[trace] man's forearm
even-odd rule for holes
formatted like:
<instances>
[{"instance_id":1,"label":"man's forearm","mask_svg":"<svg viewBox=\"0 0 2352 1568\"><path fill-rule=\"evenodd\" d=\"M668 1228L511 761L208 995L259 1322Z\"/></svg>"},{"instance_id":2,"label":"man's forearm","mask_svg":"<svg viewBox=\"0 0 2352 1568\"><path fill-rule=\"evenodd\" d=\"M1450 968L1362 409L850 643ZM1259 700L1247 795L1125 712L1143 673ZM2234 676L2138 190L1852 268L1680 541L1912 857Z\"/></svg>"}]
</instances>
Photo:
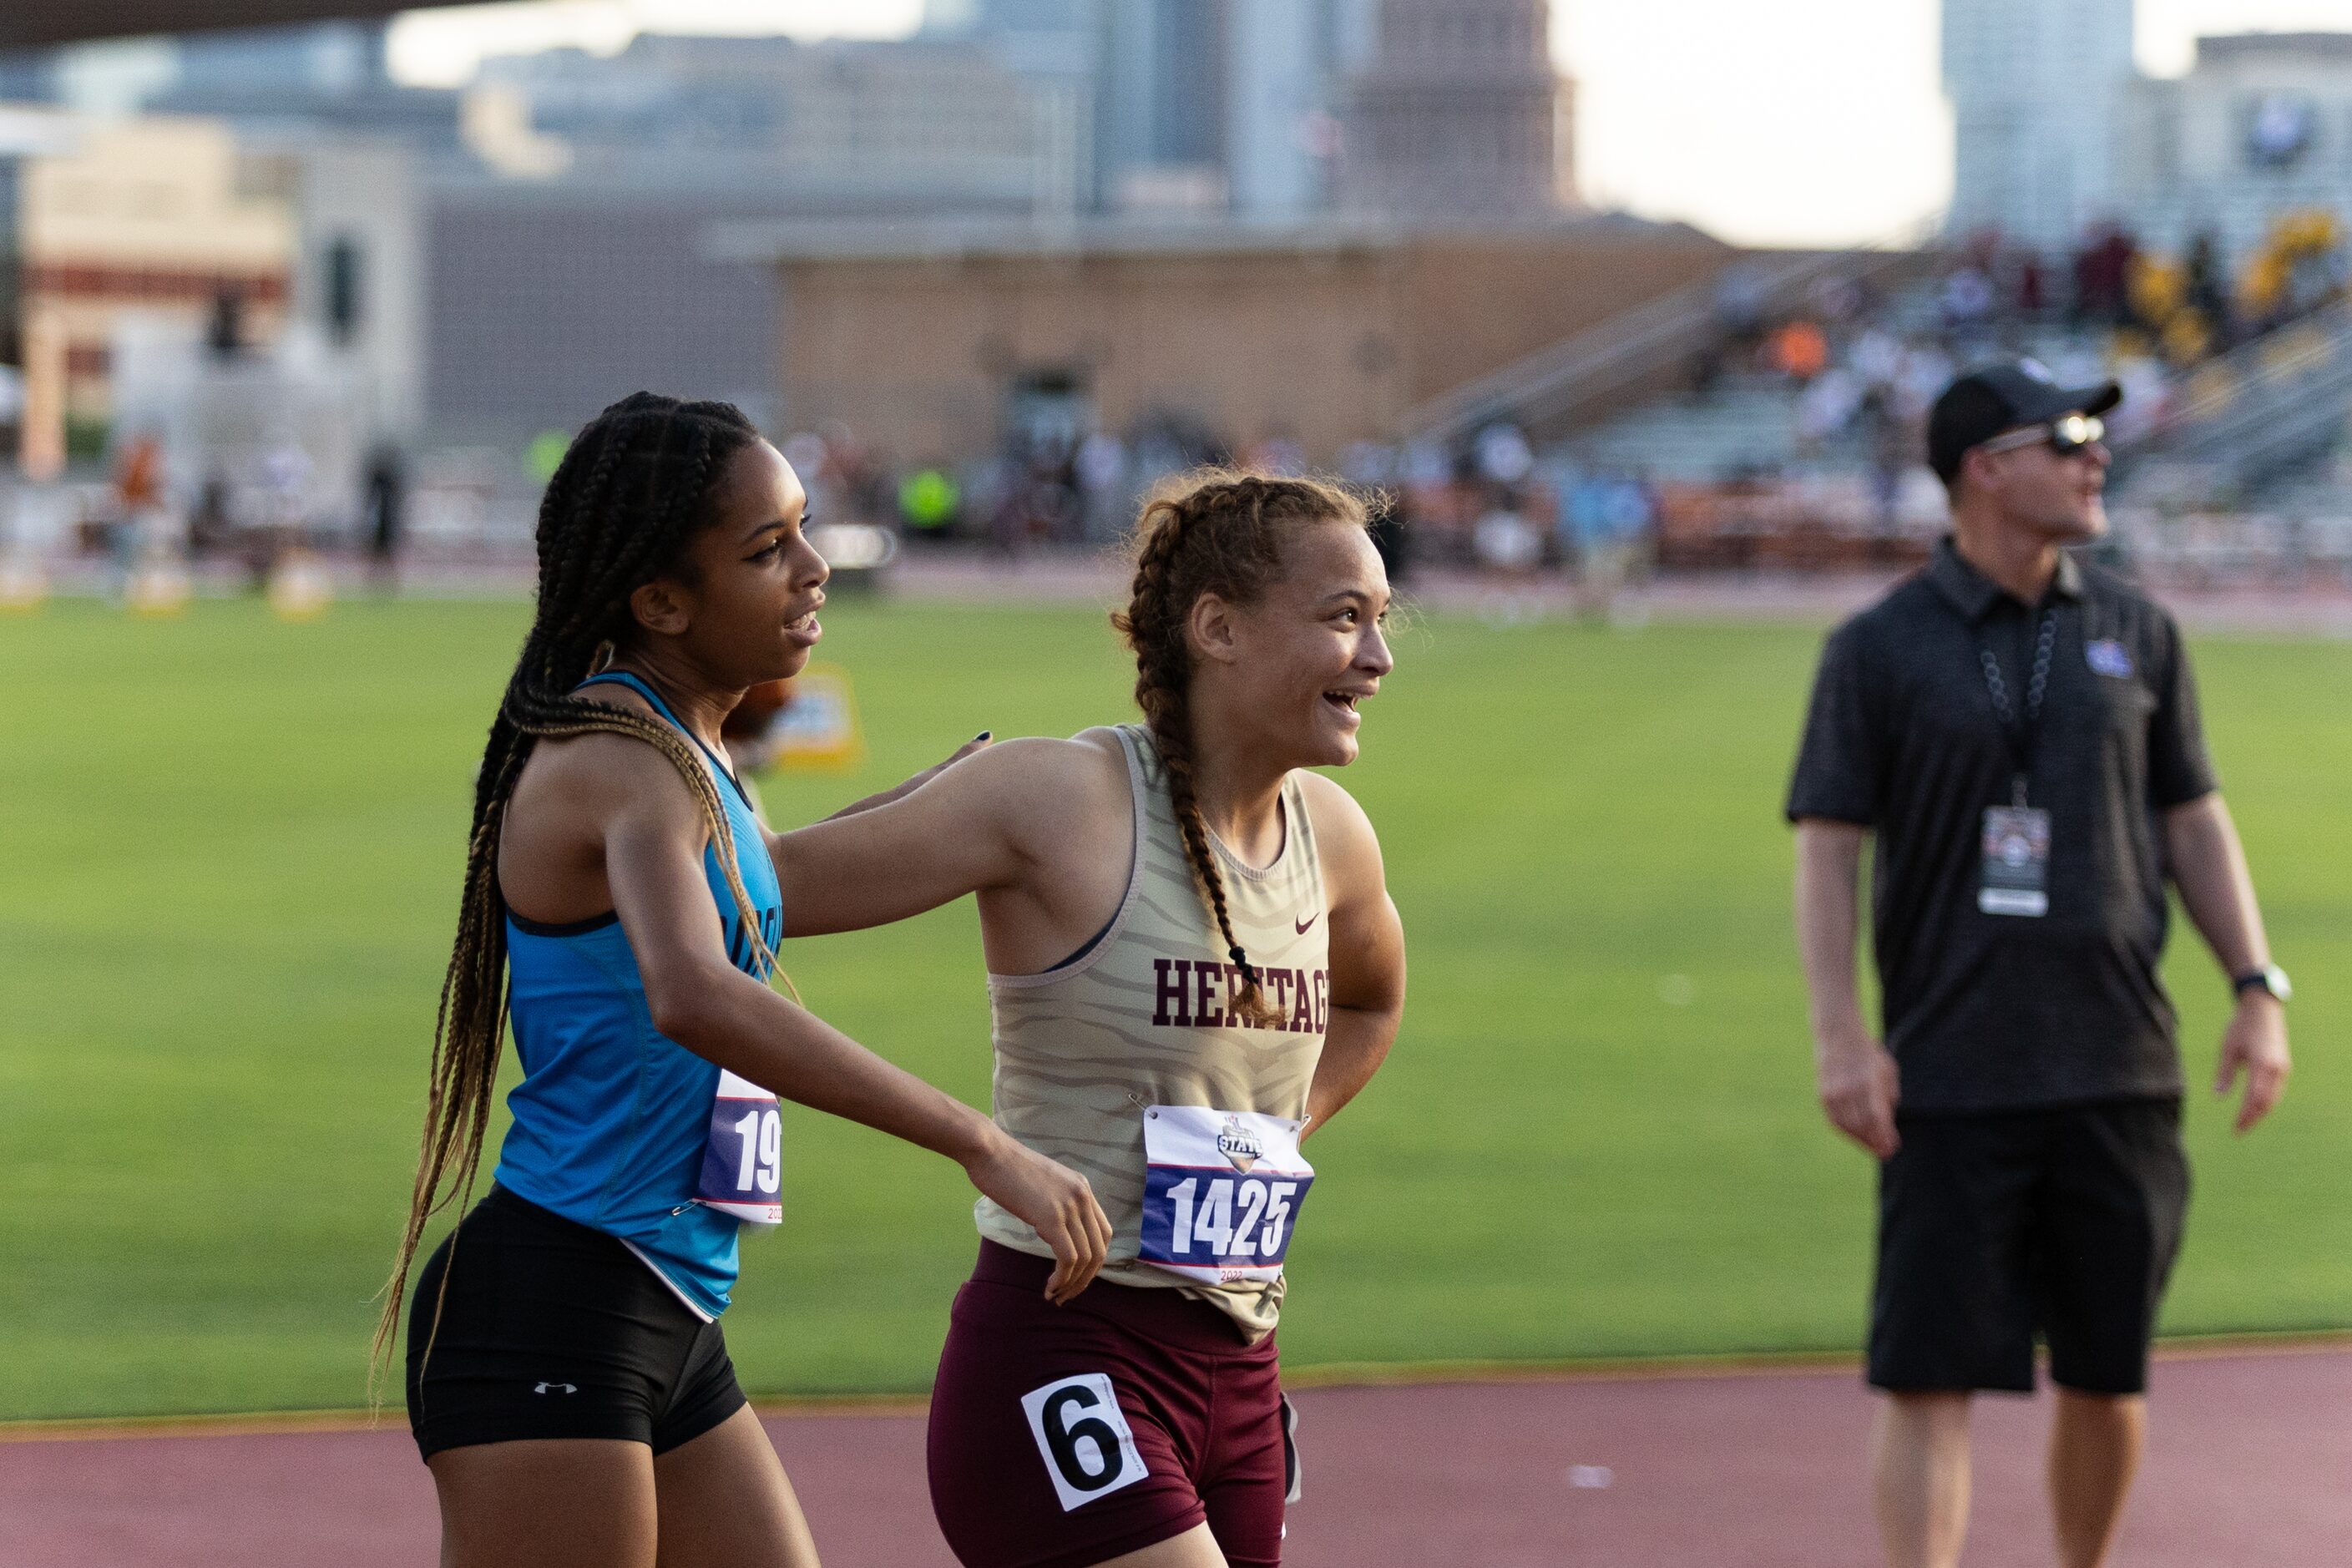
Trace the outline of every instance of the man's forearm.
<instances>
[{"instance_id":1,"label":"man's forearm","mask_svg":"<svg viewBox=\"0 0 2352 1568\"><path fill-rule=\"evenodd\" d=\"M1796 837L1795 919L1801 960L1809 992L1811 1024L1818 1043L1869 1032L1861 1012L1854 973L1859 931L1858 885L1864 832L1859 826L1809 819L1799 824Z\"/></svg>"},{"instance_id":2,"label":"man's forearm","mask_svg":"<svg viewBox=\"0 0 2352 1568\"><path fill-rule=\"evenodd\" d=\"M2169 868L2188 914L2224 969L2234 977L2268 965L2271 954L2242 844L2222 797L2216 793L2166 812L2163 824Z\"/></svg>"}]
</instances>

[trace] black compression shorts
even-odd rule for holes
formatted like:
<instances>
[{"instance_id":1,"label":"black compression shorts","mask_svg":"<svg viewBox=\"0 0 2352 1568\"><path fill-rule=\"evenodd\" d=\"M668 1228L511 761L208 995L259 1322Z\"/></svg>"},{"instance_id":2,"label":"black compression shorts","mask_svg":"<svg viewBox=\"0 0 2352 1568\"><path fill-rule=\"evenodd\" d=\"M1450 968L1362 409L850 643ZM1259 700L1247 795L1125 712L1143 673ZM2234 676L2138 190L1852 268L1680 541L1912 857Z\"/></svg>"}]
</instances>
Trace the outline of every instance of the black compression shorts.
<instances>
[{"instance_id":1,"label":"black compression shorts","mask_svg":"<svg viewBox=\"0 0 2352 1568\"><path fill-rule=\"evenodd\" d=\"M424 1458L457 1447L532 1438L612 1438L643 1442L661 1454L708 1432L745 1405L718 1323L704 1321L646 1264L618 1240L493 1186L432 1257L413 1285L407 1352L407 1401L412 1430ZM446 1274L447 1287L436 1333L433 1320Z\"/></svg>"}]
</instances>

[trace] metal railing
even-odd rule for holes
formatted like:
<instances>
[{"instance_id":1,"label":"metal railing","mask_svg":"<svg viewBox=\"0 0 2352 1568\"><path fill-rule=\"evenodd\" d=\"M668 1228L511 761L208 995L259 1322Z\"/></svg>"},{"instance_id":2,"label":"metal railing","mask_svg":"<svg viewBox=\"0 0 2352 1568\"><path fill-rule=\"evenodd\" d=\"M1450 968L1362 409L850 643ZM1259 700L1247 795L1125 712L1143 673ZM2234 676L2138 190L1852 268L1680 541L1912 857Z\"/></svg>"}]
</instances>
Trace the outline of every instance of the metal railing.
<instances>
[{"instance_id":1,"label":"metal railing","mask_svg":"<svg viewBox=\"0 0 2352 1568\"><path fill-rule=\"evenodd\" d=\"M2164 422L2126 454L2134 459L2151 458L2203 468L2231 489L2244 493L2323 453L2343 437L2352 416L2352 302L2335 304L2301 321L2253 341L2200 367L2189 377L2180 400Z\"/></svg>"},{"instance_id":2,"label":"metal railing","mask_svg":"<svg viewBox=\"0 0 2352 1568\"><path fill-rule=\"evenodd\" d=\"M1724 328L1717 305L1719 275L1669 292L1407 411L1399 423L1407 437L1441 442L1457 442L1499 418L1536 429L1562 424L1605 397L1684 364L1721 340ZM1884 247L1800 254L1763 270L1753 282L1754 297L1767 317L1797 304L1823 281L1836 278L1859 282L1919 263L1932 228L1920 225L1889 239Z\"/></svg>"}]
</instances>

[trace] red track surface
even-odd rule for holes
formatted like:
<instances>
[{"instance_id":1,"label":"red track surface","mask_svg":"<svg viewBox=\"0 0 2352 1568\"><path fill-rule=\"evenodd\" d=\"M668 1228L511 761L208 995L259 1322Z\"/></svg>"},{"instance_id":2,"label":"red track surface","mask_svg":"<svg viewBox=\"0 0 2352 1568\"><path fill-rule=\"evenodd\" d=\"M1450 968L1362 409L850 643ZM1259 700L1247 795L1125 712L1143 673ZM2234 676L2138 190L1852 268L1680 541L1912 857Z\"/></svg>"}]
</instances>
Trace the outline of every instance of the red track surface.
<instances>
[{"instance_id":1,"label":"red track surface","mask_svg":"<svg viewBox=\"0 0 2352 1568\"><path fill-rule=\"evenodd\" d=\"M1871 1402L1851 1375L1808 1373L1323 1389L1298 1394L1307 1492L1289 1516L1291 1568L1865 1568L1875 1562L1861 1465ZM433 1563L436 1527L430 1484L402 1429L366 1432L168 1436L0 1442L0 1563L10 1568L388 1568ZM2113 1568L2308 1568L2352 1560L2352 1351L2173 1358L2156 1371L2150 1448ZM919 1415L782 1415L769 1423L829 1563L838 1568L953 1568L929 1518ZM2049 1563L2038 1475L2048 1403L1992 1397L1979 1403L1972 1568Z\"/></svg>"}]
</instances>

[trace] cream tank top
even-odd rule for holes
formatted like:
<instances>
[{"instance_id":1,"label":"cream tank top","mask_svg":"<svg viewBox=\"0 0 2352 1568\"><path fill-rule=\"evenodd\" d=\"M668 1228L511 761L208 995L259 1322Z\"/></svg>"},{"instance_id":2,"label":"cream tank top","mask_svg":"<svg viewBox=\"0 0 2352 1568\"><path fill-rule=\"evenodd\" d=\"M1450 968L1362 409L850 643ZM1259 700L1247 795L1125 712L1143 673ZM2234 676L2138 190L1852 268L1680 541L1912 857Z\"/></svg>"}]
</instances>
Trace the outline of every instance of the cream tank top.
<instances>
[{"instance_id":1,"label":"cream tank top","mask_svg":"<svg viewBox=\"0 0 2352 1568\"><path fill-rule=\"evenodd\" d=\"M1282 788L1283 847L1265 868L1247 867L1212 835L1234 931L1282 1020L1270 1026L1234 1025L1228 1006L1242 984L1190 867L1159 753L1145 726L1117 727L1129 773L1135 826L1131 869L1123 902L1098 942L1073 962L1037 975L991 975L994 1120L1016 1140L1085 1173L1115 1231L1102 1279L1121 1286L1176 1289L1223 1309L1251 1340L1275 1328L1285 1287L1280 1263L1312 1173L1297 1155L1296 1137L1328 1025L1329 984L1325 894L1312 827L1296 775ZM1024 1223L984 1197L974 1207L982 1235L1022 1253L1051 1257L1051 1248Z\"/></svg>"}]
</instances>

